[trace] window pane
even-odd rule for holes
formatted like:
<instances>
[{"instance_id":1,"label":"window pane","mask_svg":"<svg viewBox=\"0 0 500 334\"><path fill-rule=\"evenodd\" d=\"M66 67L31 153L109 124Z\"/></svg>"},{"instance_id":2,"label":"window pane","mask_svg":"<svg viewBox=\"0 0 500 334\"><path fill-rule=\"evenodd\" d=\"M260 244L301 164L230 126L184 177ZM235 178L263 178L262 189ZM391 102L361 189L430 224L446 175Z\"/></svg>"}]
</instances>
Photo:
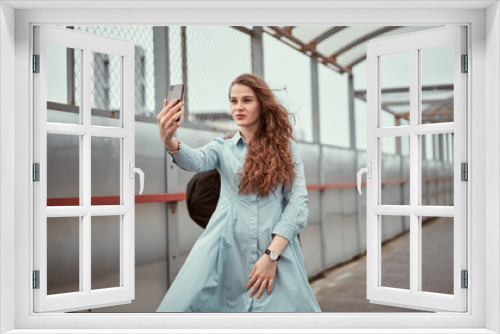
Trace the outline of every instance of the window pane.
<instances>
[{"instance_id":1,"label":"window pane","mask_svg":"<svg viewBox=\"0 0 500 334\"><path fill-rule=\"evenodd\" d=\"M120 242L121 228L120 216L91 216L91 244L92 254L91 261L92 265L91 284L91 289L99 289L120 286L120 250L121 246Z\"/></svg>"},{"instance_id":2,"label":"window pane","mask_svg":"<svg viewBox=\"0 0 500 334\"><path fill-rule=\"evenodd\" d=\"M422 280L421 291L434 292L438 293L453 294L454 284L453 286L454 278L453 272L454 264L454 220L450 217L420 217L421 230L422 268Z\"/></svg>"},{"instance_id":3,"label":"window pane","mask_svg":"<svg viewBox=\"0 0 500 334\"><path fill-rule=\"evenodd\" d=\"M421 110L422 124L428 123L449 122L454 122L454 77L453 73L454 59L454 44L440 46L422 49L420 50L421 66L421 97L422 95Z\"/></svg>"},{"instance_id":4,"label":"window pane","mask_svg":"<svg viewBox=\"0 0 500 334\"><path fill-rule=\"evenodd\" d=\"M320 126L321 142L343 147L350 147L350 130L349 117L348 94L348 76L340 74L321 64L318 64L319 90Z\"/></svg>"},{"instance_id":5,"label":"window pane","mask_svg":"<svg viewBox=\"0 0 500 334\"><path fill-rule=\"evenodd\" d=\"M367 137L366 133L367 127L367 109L366 102L355 99L355 112L356 134L356 148L359 150L366 150L367 146Z\"/></svg>"},{"instance_id":6,"label":"window pane","mask_svg":"<svg viewBox=\"0 0 500 334\"><path fill-rule=\"evenodd\" d=\"M46 54L47 58L46 67L47 65L47 122L79 124L80 102L80 98L76 91L75 87L80 87L80 71L79 71L81 55L81 50L77 49L67 48L63 46L47 44Z\"/></svg>"},{"instance_id":7,"label":"window pane","mask_svg":"<svg viewBox=\"0 0 500 334\"><path fill-rule=\"evenodd\" d=\"M223 113L227 115L227 119L232 120L230 115L228 93L231 82L240 74L252 72L251 54L251 39L249 35L229 27L219 26L186 26L188 90L186 91L187 97L188 109L193 120L221 118ZM171 82L173 84L182 82Z\"/></svg>"},{"instance_id":8,"label":"window pane","mask_svg":"<svg viewBox=\"0 0 500 334\"><path fill-rule=\"evenodd\" d=\"M409 217L397 216L380 216L381 232L381 286L388 287L406 289L410 289L410 234L407 229ZM398 248L397 252L389 251L394 248ZM390 244L384 245L388 240L392 240Z\"/></svg>"},{"instance_id":9,"label":"window pane","mask_svg":"<svg viewBox=\"0 0 500 334\"><path fill-rule=\"evenodd\" d=\"M395 118L393 114L390 113L383 110L381 111L380 120L381 124L380 127L392 127L396 126Z\"/></svg>"},{"instance_id":10,"label":"window pane","mask_svg":"<svg viewBox=\"0 0 500 334\"><path fill-rule=\"evenodd\" d=\"M302 53L270 36L267 34L263 34L264 66L264 71L265 79L272 89L280 89L275 92L288 110L296 115L296 121L294 127L294 134L297 140L313 141L312 128L312 107L310 58Z\"/></svg>"},{"instance_id":11,"label":"window pane","mask_svg":"<svg viewBox=\"0 0 500 334\"><path fill-rule=\"evenodd\" d=\"M120 166L121 156L120 154L121 150L120 148L121 138L91 137L91 190L92 198L91 205L119 205L122 203L120 195L120 189L121 181L120 174L121 170Z\"/></svg>"},{"instance_id":12,"label":"window pane","mask_svg":"<svg viewBox=\"0 0 500 334\"><path fill-rule=\"evenodd\" d=\"M426 155L428 159L422 159L421 170L422 179L421 204L425 205L454 206L454 174L453 155L447 154L446 149L452 150L449 137L453 141L451 134L429 134L420 136L423 150L422 156ZM447 156L453 160L447 162ZM432 158L429 157L432 151Z\"/></svg>"},{"instance_id":13,"label":"window pane","mask_svg":"<svg viewBox=\"0 0 500 334\"><path fill-rule=\"evenodd\" d=\"M401 137L383 137L379 138L381 153L381 164L380 168L381 174L381 205L409 205L409 198L410 194L409 181L410 170L409 159L397 153L401 150L402 146L407 146L405 151L409 151L409 136L403 136Z\"/></svg>"},{"instance_id":14,"label":"window pane","mask_svg":"<svg viewBox=\"0 0 500 334\"><path fill-rule=\"evenodd\" d=\"M380 127L389 127L401 125L394 122L394 114L401 114L405 119L409 120L409 102L410 74L409 51L380 56L380 78L381 98L380 113L381 111ZM393 118L389 118L383 111L387 112Z\"/></svg>"},{"instance_id":15,"label":"window pane","mask_svg":"<svg viewBox=\"0 0 500 334\"><path fill-rule=\"evenodd\" d=\"M407 156L409 156L410 152L409 150L410 148L409 140L409 136L404 136L399 138L401 138L401 149L402 155ZM400 121L400 125L407 126L409 125L409 121L405 120L406 119L401 119Z\"/></svg>"},{"instance_id":16,"label":"window pane","mask_svg":"<svg viewBox=\"0 0 500 334\"><path fill-rule=\"evenodd\" d=\"M56 217L52 218L47 218L47 295L80 291L79 278L79 272L80 264L79 260L80 256L79 252L80 248L80 217Z\"/></svg>"},{"instance_id":17,"label":"window pane","mask_svg":"<svg viewBox=\"0 0 500 334\"><path fill-rule=\"evenodd\" d=\"M49 133L47 136L47 206L76 206L81 205L79 195L79 181L80 177L79 154L79 136L74 135L54 134Z\"/></svg>"},{"instance_id":18,"label":"window pane","mask_svg":"<svg viewBox=\"0 0 500 334\"><path fill-rule=\"evenodd\" d=\"M169 62L168 66L171 84L178 84L183 83L182 45L182 41L181 26L168 26L169 50ZM165 98L164 96L160 98Z\"/></svg>"},{"instance_id":19,"label":"window pane","mask_svg":"<svg viewBox=\"0 0 500 334\"><path fill-rule=\"evenodd\" d=\"M92 52L91 65L91 105L92 125L98 125L120 127L121 102L121 75L122 67L121 62L122 56L100 53L96 52Z\"/></svg>"}]
</instances>

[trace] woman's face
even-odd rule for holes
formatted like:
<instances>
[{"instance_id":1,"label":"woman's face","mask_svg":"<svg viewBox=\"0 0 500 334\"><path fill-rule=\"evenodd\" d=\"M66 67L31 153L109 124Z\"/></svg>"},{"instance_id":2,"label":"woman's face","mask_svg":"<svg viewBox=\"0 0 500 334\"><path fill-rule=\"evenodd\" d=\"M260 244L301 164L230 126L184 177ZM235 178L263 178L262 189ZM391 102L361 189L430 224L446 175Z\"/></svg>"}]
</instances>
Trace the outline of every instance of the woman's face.
<instances>
[{"instance_id":1,"label":"woman's face","mask_svg":"<svg viewBox=\"0 0 500 334\"><path fill-rule=\"evenodd\" d=\"M236 124L241 127L245 127L253 132L257 130L260 122L260 108L258 99L252 89L248 86L240 84L234 84L231 88L229 97L230 101L230 107L231 113Z\"/></svg>"}]
</instances>

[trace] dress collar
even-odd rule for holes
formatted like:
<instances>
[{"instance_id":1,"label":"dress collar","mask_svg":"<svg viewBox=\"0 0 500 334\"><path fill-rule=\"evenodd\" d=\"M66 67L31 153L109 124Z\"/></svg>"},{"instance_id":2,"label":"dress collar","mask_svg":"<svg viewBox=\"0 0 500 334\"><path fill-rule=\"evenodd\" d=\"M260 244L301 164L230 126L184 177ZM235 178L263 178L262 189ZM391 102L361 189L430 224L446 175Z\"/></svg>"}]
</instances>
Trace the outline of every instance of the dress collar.
<instances>
[{"instance_id":1,"label":"dress collar","mask_svg":"<svg viewBox=\"0 0 500 334\"><path fill-rule=\"evenodd\" d=\"M246 141L244 139L241 135L240 131L238 129L232 139L234 145L237 146L240 142L245 145L247 145Z\"/></svg>"}]
</instances>

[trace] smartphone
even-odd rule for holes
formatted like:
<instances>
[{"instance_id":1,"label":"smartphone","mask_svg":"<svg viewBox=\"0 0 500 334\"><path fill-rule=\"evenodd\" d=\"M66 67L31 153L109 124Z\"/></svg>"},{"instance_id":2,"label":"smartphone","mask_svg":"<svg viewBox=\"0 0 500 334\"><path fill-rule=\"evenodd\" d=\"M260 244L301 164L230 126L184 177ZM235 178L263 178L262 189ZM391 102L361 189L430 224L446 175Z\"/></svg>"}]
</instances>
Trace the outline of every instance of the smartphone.
<instances>
[{"instance_id":1,"label":"smartphone","mask_svg":"<svg viewBox=\"0 0 500 334\"><path fill-rule=\"evenodd\" d=\"M172 85L168 88L166 93L167 99L167 104L176 99L179 99L179 102L182 102L184 97L184 85L182 84L175 84L177 85ZM176 122L180 120L180 118L176 120Z\"/></svg>"}]
</instances>

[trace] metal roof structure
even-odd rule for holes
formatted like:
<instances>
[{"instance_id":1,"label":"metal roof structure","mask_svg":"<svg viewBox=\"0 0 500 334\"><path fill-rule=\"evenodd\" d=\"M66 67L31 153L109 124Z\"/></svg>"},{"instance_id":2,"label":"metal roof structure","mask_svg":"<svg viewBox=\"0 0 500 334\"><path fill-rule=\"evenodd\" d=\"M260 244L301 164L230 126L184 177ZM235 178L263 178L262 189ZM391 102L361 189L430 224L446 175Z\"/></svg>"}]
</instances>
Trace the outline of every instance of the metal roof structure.
<instances>
[{"instance_id":1,"label":"metal roof structure","mask_svg":"<svg viewBox=\"0 0 500 334\"><path fill-rule=\"evenodd\" d=\"M432 26L263 26L262 31L303 53L310 57L315 57L318 62L341 74L352 75L352 68L366 59L366 45L372 39L380 38L414 32L432 28ZM422 87L422 123L447 122L453 121L453 83L448 84ZM396 88L382 89L381 96L382 103L381 108L395 116L397 125L401 119L409 120L409 87L400 87ZM354 97L366 102L366 91L354 91ZM235 27L234 28L252 35L254 31L249 27Z\"/></svg>"}]
</instances>

